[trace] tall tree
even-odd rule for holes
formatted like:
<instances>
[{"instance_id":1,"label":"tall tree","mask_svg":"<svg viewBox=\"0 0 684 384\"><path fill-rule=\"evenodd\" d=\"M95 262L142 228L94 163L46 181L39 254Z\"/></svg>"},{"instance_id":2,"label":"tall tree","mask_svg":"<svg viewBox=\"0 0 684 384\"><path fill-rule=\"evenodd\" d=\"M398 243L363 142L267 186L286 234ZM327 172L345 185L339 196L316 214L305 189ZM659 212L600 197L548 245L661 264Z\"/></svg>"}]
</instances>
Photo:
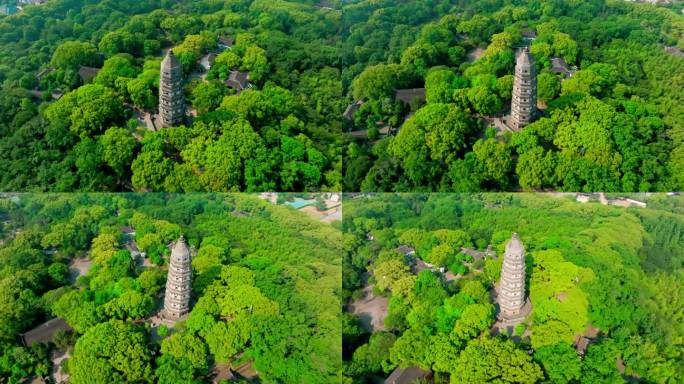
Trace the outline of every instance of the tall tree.
<instances>
[{"instance_id":1,"label":"tall tree","mask_svg":"<svg viewBox=\"0 0 684 384\"><path fill-rule=\"evenodd\" d=\"M451 383L477 383L490 382L532 384L537 382L544 377L541 369L525 351L519 349L510 341L504 341L500 339L483 336L469 342L465 348L460 354L451 376Z\"/></svg>"}]
</instances>

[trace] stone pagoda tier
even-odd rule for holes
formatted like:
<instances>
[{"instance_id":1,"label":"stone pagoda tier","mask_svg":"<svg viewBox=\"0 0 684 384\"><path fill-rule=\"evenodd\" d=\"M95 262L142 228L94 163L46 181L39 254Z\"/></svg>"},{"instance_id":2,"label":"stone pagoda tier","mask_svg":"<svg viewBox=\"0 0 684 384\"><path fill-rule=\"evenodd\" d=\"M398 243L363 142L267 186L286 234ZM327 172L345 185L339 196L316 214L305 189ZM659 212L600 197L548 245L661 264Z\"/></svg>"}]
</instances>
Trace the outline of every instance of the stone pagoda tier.
<instances>
[{"instance_id":1,"label":"stone pagoda tier","mask_svg":"<svg viewBox=\"0 0 684 384\"><path fill-rule=\"evenodd\" d=\"M185 119L185 103L183 91L182 76L182 66L180 62L170 49L162 62L161 66L160 75L159 102L159 114L160 122L162 127L170 127L179 125L183 123Z\"/></svg>"},{"instance_id":2,"label":"stone pagoda tier","mask_svg":"<svg viewBox=\"0 0 684 384\"><path fill-rule=\"evenodd\" d=\"M507 244L505 250L497 299L500 308L499 319L503 323L509 323L522 321L529 312L530 306L525 293L525 252L524 247L517 234L514 233L511 239Z\"/></svg>"},{"instance_id":3,"label":"stone pagoda tier","mask_svg":"<svg viewBox=\"0 0 684 384\"><path fill-rule=\"evenodd\" d=\"M518 131L533 121L537 114L537 86L536 69L534 64L534 60L529 51L529 48L526 47L519 50L516 62L514 83L512 95L511 108L511 112L507 124L511 130Z\"/></svg>"},{"instance_id":4,"label":"stone pagoda tier","mask_svg":"<svg viewBox=\"0 0 684 384\"><path fill-rule=\"evenodd\" d=\"M190 250L182 236L174 245L172 249L171 254L167 278L164 302L163 317L172 320L178 320L189 312L189 308L191 292L191 281L192 275Z\"/></svg>"}]
</instances>

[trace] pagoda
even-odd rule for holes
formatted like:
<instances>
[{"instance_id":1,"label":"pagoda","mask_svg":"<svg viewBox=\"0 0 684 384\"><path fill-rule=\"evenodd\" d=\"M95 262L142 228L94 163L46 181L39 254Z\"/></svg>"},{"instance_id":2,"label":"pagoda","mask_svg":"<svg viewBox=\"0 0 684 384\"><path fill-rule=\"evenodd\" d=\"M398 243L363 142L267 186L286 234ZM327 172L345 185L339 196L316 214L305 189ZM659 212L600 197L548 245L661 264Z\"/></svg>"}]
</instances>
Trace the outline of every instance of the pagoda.
<instances>
[{"instance_id":1,"label":"pagoda","mask_svg":"<svg viewBox=\"0 0 684 384\"><path fill-rule=\"evenodd\" d=\"M179 125L183 123L185 119L185 103L182 82L182 65L171 49L162 61L160 73L159 100L159 116L162 127L170 127Z\"/></svg>"},{"instance_id":2,"label":"pagoda","mask_svg":"<svg viewBox=\"0 0 684 384\"><path fill-rule=\"evenodd\" d=\"M162 316L167 319L172 320L178 320L189 312L189 308L191 291L191 281L192 275L190 251L182 235L174 245L172 249L167 277L163 311Z\"/></svg>"},{"instance_id":3,"label":"pagoda","mask_svg":"<svg viewBox=\"0 0 684 384\"><path fill-rule=\"evenodd\" d=\"M501 273L501 277L497 299L500 308L499 315L501 322L505 324L516 323L522 321L530 311L531 307L529 300L526 300L525 287L525 250L523 244L515 232L506 246Z\"/></svg>"},{"instance_id":4,"label":"pagoda","mask_svg":"<svg viewBox=\"0 0 684 384\"><path fill-rule=\"evenodd\" d=\"M537 85L536 70L533 58L527 46L518 51L516 63L511 105L511 112L507 124L510 129L514 131L519 131L534 120L537 114Z\"/></svg>"}]
</instances>

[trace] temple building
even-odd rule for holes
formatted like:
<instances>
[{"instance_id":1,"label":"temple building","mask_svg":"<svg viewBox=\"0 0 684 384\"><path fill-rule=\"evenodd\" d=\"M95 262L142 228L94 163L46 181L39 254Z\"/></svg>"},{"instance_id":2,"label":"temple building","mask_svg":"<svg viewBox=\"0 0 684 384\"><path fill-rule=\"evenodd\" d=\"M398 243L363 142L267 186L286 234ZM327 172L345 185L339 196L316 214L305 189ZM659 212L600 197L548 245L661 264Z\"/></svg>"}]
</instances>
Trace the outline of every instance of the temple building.
<instances>
[{"instance_id":1,"label":"temple building","mask_svg":"<svg viewBox=\"0 0 684 384\"><path fill-rule=\"evenodd\" d=\"M159 101L159 116L162 127L170 127L179 125L183 123L185 118L185 104L182 81L182 65L170 49L162 62L160 74Z\"/></svg>"},{"instance_id":2,"label":"temple building","mask_svg":"<svg viewBox=\"0 0 684 384\"><path fill-rule=\"evenodd\" d=\"M249 72L241 72L237 70L233 70L229 73L229 77L226 81L227 86L234 89L238 94L247 89L252 87L249 81Z\"/></svg>"},{"instance_id":3,"label":"temple building","mask_svg":"<svg viewBox=\"0 0 684 384\"><path fill-rule=\"evenodd\" d=\"M518 131L530 123L535 119L537 112L537 86L536 69L534 64L534 60L529 51L529 48L526 47L519 50L517 55L517 59L512 97L511 112L507 124L511 130Z\"/></svg>"},{"instance_id":4,"label":"temple building","mask_svg":"<svg viewBox=\"0 0 684 384\"><path fill-rule=\"evenodd\" d=\"M530 308L529 302L526 298L525 289L525 250L523 244L515 232L506 246L505 250L497 299L500 308L499 319L505 324L518 322L523 320L529 312Z\"/></svg>"},{"instance_id":5,"label":"temple building","mask_svg":"<svg viewBox=\"0 0 684 384\"><path fill-rule=\"evenodd\" d=\"M178 320L189 312L190 297L191 291L191 279L192 275L190 251L182 235L172 248L167 278L164 302L163 317L170 320Z\"/></svg>"}]
</instances>

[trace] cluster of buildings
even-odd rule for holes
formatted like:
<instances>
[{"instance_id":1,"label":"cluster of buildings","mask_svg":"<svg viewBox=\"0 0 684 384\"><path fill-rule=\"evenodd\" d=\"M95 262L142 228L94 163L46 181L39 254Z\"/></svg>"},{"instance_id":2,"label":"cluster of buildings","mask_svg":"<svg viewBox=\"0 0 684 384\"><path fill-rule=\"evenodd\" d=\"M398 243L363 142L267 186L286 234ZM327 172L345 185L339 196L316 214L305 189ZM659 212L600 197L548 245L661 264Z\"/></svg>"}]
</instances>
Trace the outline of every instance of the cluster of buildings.
<instances>
[{"instance_id":1,"label":"cluster of buildings","mask_svg":"<svg viewBox=\"0 0 684 384\"><path fill-rule=\"evenodd\" d=\"M157 326L162 323L172 325L177 321L185 318L190 310L190 305L192 282L191 252L185 241L183 236L172 246L166 283L163 308L155 318L161 320L158 324L152 319L153 326ZM28 348L40 343L48 343L54 340L55 336L61 332L73 332L73 328L60 318L54 318L36 327L19 335L24 345ZM58 383L68 382L69 375L64 371L62 363L68 356L67 352L53 357L54 368L52 374L54 381ZM133 233L130 228L124 227L124 233ZM46 382L38 377L37 382Z\"/></svg>"},{"instance_id":2,"label":"cluster of buildings","mask_svg":"<svg viewBox=\"0 0 684 384\"><path fill-rule=\"evenodd\" d=\"M406 105L411 105L415 103L424 104L426 99L426 92L425 88L412 88L408 89L399 89L395 90L395 101L401 102ZM356 112L358 111L365 102L364 100L359 100L348 105L342 116L343 118L353 124ZM396 133L398 129L397 127L393 127L380 120L377 124L380 137L385 137ZM349 133L356 138L364 139L368 137L368 131L353 131ZM404 122L414 114L412 113L405 117Z\"/></svg>"},{"instance_id":3,"label":"cluster of buildings","mask_svg":"<svg viewBox=\"0 0 684 384\"><path fill-rule=\"evenodd\" d=\"M537 76L535 62L528 45L537 37L533 30L525 30L522 35L526 45L518 50L516 57L516 63L510 113L502 118L489 119L499 130L518 131L534 121L539 114L537 107ZM424 103L426 99L426 93L425 88L414 88L410 89L399 89L395 91L395 100L407 104L418 102ZM551 72L565 78L572 77L576 68L571 68L563 58L555 57L551 61ZM356 113L364 103L364 100L359 100L347 106L343 114L344 119L353 122ZM352 137L365 138L364 132L351 131ZM395 129L389 127L385 132L384 136L394 133Z\"/></svg>"},{"instance_id":4,"label":"cluster of buildings","mask_svg":"<svg viewBox=\"0 0 684 384\"><path fill-rule=\"evenodd\" d=\"M159 100L158 114L142 111L137 111L138 120L150 130L176 126L186 122L187 108L184 92L184 82L182 65L171 49L169 49L162 61L160 69ZM235 90L238 94L243 91L252 88L250 81L249 73L236 70L231 70L228 77L225 81L225 85ZM90 83L99 74L100 68L85 66L80 66L77 72L83 83ZM211 69L217 56L217 52L211 52L201 58L198 63L206 72ZM222 36L217 39L218 51L222 52L233 47L235 41L231 38ZM37 73L37 80L41 81L43 77L53 72L54 68L46 68ZM51 98L57 100L63 96L62 91L54 91ZM39 98L43 96L42 92L35 90L30 92ZM33 3L41 3L46 0L25 0Z\"/></svg>"},{"instance_id":5,"label":"cluster of buildings","mask_svg":"<svg viewBox=\"0 0 684 384\"><path fill-rule=\"evenodd\" d=\"M524 321L531 312L532 304L525 290L525 247L515 232L512 237L506 245L500 280L496 293L496 301L499 307L498 319L495 328L508 330L509 335L514 326ZM600 336L600 330L589 324L583 334L576 336L573 344L579 356L584 357L588 346Z\"/></svg>"},{"instance_id":6,"label":"cluster of buildings","mask_svg":"<svg viewBox=\"0 0 684 384\"><path fill-rule=\"evenodd\" d=\"M212 68L219 53L231 49L235 45L235 40L226 36L220 36L217 41L218 51L216 52L210 52L201 58L199 62L200 66L207 72ZM224 83L229 87L235 90L238 94L243 91L252 87L249 76L249 72L243 72L236 69L232 69L229 74L229 78Z\"/></svg>"},{"instance_id":7,"label":"cluster of buildings","mask_svg":"<svg viewBox=\"0 0 684 384\"><path fill-rule=\"evenodd\" d=\"M495 296L499 309L496 328L505 329L510 333L514 326L522 322L531 312L532 307L531 302L525 291L525 248L518 235L514 233L506 246L499 283L497 287ZM397 367L383 383L388 384L405 384L414 382L418 380L429 380L432 376L432 372L420 368L416 366L405 368ZM477 259L496 256L490 246L486 252L462 248L462 252L466 253ZM402 246L395 250L408 256L412 256L416 253L412 247ZM583 344L588 340L578 339Z\"/></svg>"},{"instance_id":8,"label":"cluster of buildings","mask_svg":"<svg viewBox=\"0 0 684 384\"><path fill-rule=\"evenodd\" d=\"M152 129L170 127L179 125L185 122L186 116L186 105L183 87L183 73L181 63L171 50L169 50L162 62L160 72L159 105L159 115L152 117ZM228 79L225 82L226 86L235 90L238 94L243 91L252 88L250 81L249 73L233 69L230 71ZM217 52L210 52L199 60L199 64L207 71L211 70L217 56ZM234 44L234 40L224 36L220 36L217 42L219 51L224 51L232 48Z\"/></svg>"},{"instance_id":9,"label":"cluster of buildings","mask_svg":"<svg viewBox=\"0 0 684 384\"><path fill-rule=\"evenodd\" d=\"M192 253L182 235L171 247L163 304L163 308L154 316L148 320L154 328L162 324L173 326L177 321L184 320L189 315L191 304L192 278ZM54 318L25 333L20 336L25 346L30 347L36 344L52 342L56 334L60 332L73 332L72 328L61 318ZM251 361L247 361L236 367L219 363L213 373L215 377L213 382L218 383L220 379L234 379L239 377L253 379L258 375L251 365ZM54 367L51 374L53 382L62 383L68 382L69 376L64 369L63 363L69 356L66 351L58 355L53 356ZM124 227L124 232L129 234L135 232L129 227ZM35 382L46 383L44 378L36 378Z\"/></svg>"},{"instance_id":10,"label":"cluster of buildings","mask_svg":"<svg viewBox=\"0 0 684 384\"><path fill-rule=\"evenodd\" d=\"M461 247L461 252L466 255L472 257L474 262L488 258L497 259L496 252L495 252L490 243L484 252L474 249L465 247Z\"/></svg>"},{"instance_id":11,"label":"cluster of buildings","mask_svg":"<svg viewBox=\"0 0 684 384\"><path fill-rule=\"evenodd\" d=\"M516 56L516 63L510 113L502 119L494 118L494 125L501 130L519 131L534 121L539 115L539 111L537 105L537 75L535 61L531 54L528 45L519 49ZM551 66L551 72L564 78L568 78L573 76L575 69L569 67L565 60L559 57L550 58ZM530 41L536 37L529 37Z\"/></svg>"},{"instance_id":12,"label":"cluster of buildings","mask_svg":"<svg viewBox=\"0 0 684 384\"><path fill-rule=\"evenodd\" d=\"M525 265L525 248L517 233L514 233L506 245L499 282L496 286L494 296L499 309L496 323L492 329L498 331L505 330L509 335L516 325L524 321L531 312L532 305L525 289L526 270ZM432 372L415 366L406 368L397 367L383 383L388 384L400 384L411 383L417 380L428 380L432 378ZM583 357L587 348L600 334L599 330L589 325L583 335L578 335L575 339L574 345L579 355ZM415 249L403 245L395 250L407 255L415 255ZM474 251L473 257L480 258L494 255L490 247L486 252ZM472 254L471 250L461 250Z\"/></svg>"}]
</instances>

